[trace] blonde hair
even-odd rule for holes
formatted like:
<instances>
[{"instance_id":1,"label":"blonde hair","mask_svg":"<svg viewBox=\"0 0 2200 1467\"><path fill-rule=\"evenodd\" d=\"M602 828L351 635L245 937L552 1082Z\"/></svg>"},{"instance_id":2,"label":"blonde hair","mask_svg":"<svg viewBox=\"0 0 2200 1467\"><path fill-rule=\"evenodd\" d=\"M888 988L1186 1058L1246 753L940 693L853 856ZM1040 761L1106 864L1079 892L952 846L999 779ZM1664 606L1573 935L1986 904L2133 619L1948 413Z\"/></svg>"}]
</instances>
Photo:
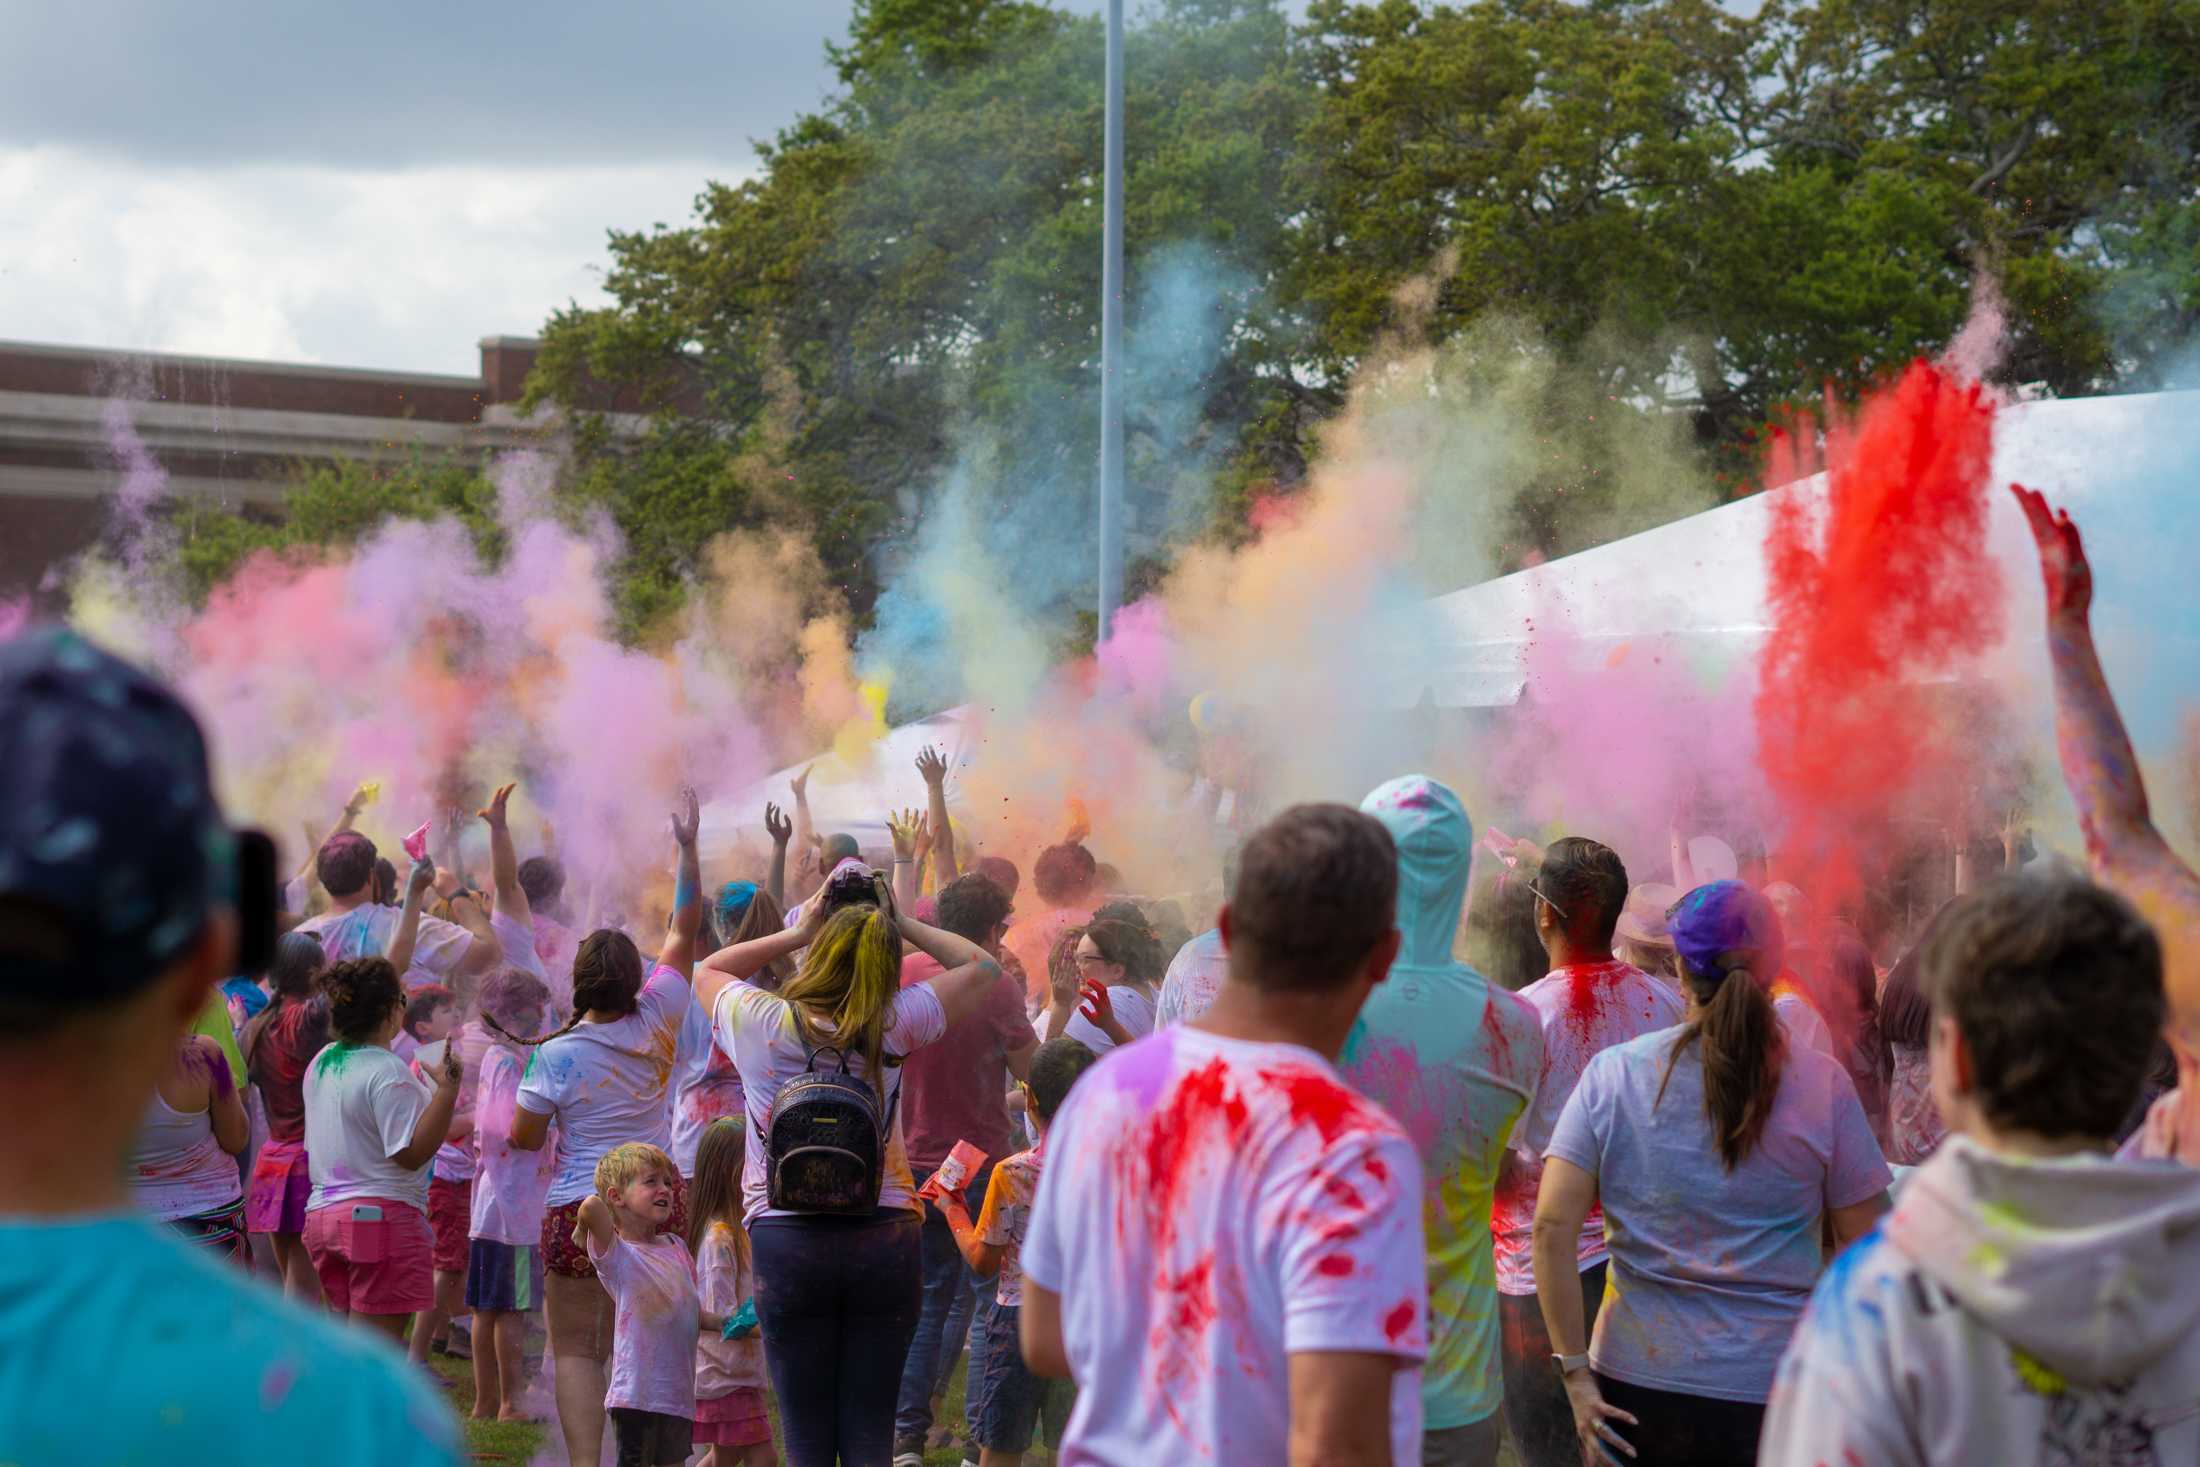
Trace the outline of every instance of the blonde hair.
<instances>
[{"instance_id":1,"label":"blonde hair","mask_svg":"<svg viewBox=\"0 0 2200 1467\"><path fill-rule=\"evenodd\" d=\"M742 1223L742 1177L745 1159L746 1123L725 1116L712 1121L703 1132L698 1145L694 1175L689 1194L690 1253L698 1253L713 1226L727 1226L732 1233L735 1253L744 1272L750 1267L749 1239Z\"/></svg>"},{"instance_id":2,"label":"blonde hair","mask_svg":"<svg viewBox=\"0 0 2200 1467\"><path fill-rule=\"evenodd\" d=\"M875 906L858 905L835 912L808 950L800 971L782 986L779 996L790 1005L799 1037L808 1048L841 1047L864 1055L872 1085L883 1092L884 1032L900 985L901 939L892 918ZM812 1013L829 1022L829 1033L817 1027Z\"/></svg>"},{"instance_id":3,"label":"blonde hair","mask_svg":"<svg viewBox=\"0 0 2200 1467\"><path fill-rule=\"evenodd\" d=\"M679 1183L679 1172L674 1162L664 1151L649 1143L633 1142L614 1147L599 1160L594 1173L595 1191L607 1200L611 1191L625 1188L651 1172L660 1173L675 1185Z\"/></svg>"}]
</instances>

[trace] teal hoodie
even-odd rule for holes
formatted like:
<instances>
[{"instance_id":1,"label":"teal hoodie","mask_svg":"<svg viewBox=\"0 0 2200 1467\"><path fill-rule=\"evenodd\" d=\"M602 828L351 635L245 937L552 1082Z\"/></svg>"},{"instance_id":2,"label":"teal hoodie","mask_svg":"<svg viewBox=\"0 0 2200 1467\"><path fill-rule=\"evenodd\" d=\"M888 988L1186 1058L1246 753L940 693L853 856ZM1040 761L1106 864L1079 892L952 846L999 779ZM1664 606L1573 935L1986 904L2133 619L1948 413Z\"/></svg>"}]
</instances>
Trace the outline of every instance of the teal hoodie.
<instances>
[{"instance_id":1,"label":"teal hoodie","mask_svg":"<svg viewBox=\"0 0 2200 1467\"><path fill-rule=\"evenodd\" d=\"M1352 1083L1391 1112L1411 1135L1423 1160L1431 1313L1430 1354L1423 1373L1425 1428L1434 1431L1472 1425L1493 1415L1502 1403L1497 1300L1489 1227L1496 1178L1512 1125L1528 1104L1541 1065L1542 1032L1534 1010L1452 956L1453 939L1463 914L1472 858L1472 825L1455 791L1418 774L1389 782L1369 795L1361 808L1386 826L1398 848L1400 875L1397 915L1402 947L1386 981L1375 987L1346 1044L1340 1065Z\"/></svg>"}]
</instances>

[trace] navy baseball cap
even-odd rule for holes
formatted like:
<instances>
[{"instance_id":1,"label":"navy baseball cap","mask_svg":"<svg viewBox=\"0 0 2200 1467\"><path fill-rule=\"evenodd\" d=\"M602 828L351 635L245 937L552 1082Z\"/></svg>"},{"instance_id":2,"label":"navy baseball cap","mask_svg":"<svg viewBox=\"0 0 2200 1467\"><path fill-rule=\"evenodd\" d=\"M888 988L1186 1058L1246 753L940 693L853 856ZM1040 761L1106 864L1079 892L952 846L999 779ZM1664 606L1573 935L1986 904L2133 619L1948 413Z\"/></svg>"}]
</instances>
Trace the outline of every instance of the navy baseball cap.
<instances>
[{"instance_id":1,"label":"navy baseball cap","mask_svg":"<svg viewBox=\"0 0 2200 1467\"><path fill-rule=\"evenodd\" d=\"M1690 970L1707 977L1733 967L1747 967L1769 981L1784 954L1784 937L1778 917L1769 899L1738 880L1724 880L1697 887L1682 897L1668 912L1668 932L1673 945ZM1748 959L1740 963L1724 961L1730 954Z\"/></svg>"},{"instance_id":2,"label":"navy baseball cap","mask_svg":"<svg viewBox=\"0 0 2200 1467\"><path fill-rule=\"evenodd\" d=\"M188 708L157 679L66 629L40 629L0 643L0 913L0 1002L62 1012L122 998L151 981L198 937L213 910L234 902L237 841L216 804L203 732Z\"/></svg>"}]
</instances>

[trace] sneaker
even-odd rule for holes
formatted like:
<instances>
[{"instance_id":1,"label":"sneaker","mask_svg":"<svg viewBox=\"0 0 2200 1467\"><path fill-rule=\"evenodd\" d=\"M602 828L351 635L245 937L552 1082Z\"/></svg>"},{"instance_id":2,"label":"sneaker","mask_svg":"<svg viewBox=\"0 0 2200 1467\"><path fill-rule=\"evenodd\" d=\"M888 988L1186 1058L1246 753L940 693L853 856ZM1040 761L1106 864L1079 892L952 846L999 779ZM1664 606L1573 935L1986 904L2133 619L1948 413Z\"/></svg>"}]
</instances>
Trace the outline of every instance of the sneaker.
<instances>
[{"instance_id":1,"label":"sneaker","mask_svg":"<svg viewBox=\"0 0 2200 1467\"><path fill-rule=\"evenodd\" d=\"M917 1450L903 1450L897 1452L892 1461L892 1467L924 1467L924 1460L922 1452Z\"/></svg>"},{"instance_id":2,"label":"sneaker","mask_svg":"<svg viewBox=\"0 0 2200 1467\"><path fill-rule=\"evenodd\" d=\"M924 1467L924 1441L921 1436L897 1435L894 1445L894 1454L891 1467Z\"/></svg>"}]
</instances>

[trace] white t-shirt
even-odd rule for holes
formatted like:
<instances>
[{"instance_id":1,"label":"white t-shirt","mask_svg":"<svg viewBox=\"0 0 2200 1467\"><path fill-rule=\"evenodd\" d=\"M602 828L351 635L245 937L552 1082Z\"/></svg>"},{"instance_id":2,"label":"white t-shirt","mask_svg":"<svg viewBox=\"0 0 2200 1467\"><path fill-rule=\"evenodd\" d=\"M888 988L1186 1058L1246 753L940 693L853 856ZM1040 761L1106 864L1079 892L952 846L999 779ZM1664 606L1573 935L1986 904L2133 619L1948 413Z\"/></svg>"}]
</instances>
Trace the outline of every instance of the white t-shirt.
<instances>
[{"instance_id":1,"label":"white t-shirt","mask_svg":"<svg viewBox=\"0 0 2200 1467\"><path fill-rule=\"evenodd\" d=\"M699 1002L691 998L680 1028L675 1054L670 1097L670 1154L684 1178L692 1178L702 1134L712 1121L726 1116L740 1120L745 1115L740 1077L729 1056L713 1042L710 1018Z\"/></svg>"},{"instance_id":2,"label":"white t-shirt","mask_svg":"<svg viewBox=\"0 0 2200 1467\"><path fill-rule=\"evenodd\" d=\"M1113 1467L1174 1463L1279 1463L1289 1457L1288 1359L1294 1352L1376 1352L1399 1357L1389 1412L1394 1462L1421 1461L1420 1363L1427 1349L1427 1285L1418 1154L1398 1123L1346 1085L1326 1059L1297 1045L1247 1043L1176 1025L1110 1054L1080 1079L1048 1132L1047 1156L1020 1256L1026 1283L1059 1294L1066 1354L1081 1388L1065 1435L1064 1459Z\"/></svg>"},{"instance_id":3,"label":"white t-shirt","mask_svg":"<svg viewBox=\"0 0 2200 1467\"><path fill-rule=\"evenodd\" d=\"M1773 1002L1774 1010L1792 1046L1806 1046L1830 1058L1836 1058L1834 1042L1829 1028L1808 1001L1796 994L1789 993L1776 996Z\"/></svg>"},{"instance_id":4,"label":"white t-shirt","mask_svg":"<svg viewBox=\"0 0 2200 1467\"><path fill-rule=\"evenodd\" d=\"M554 1126L539 1151L522 1151L509 1145L521 1078L528 1057L505 1043L496 1043L484 1053L476 1086L474 1114L479 1163L473 1195L470 1237L514 1245L539 1246L547 1194L557 1167L557 1138Z\"/></svg>"},{"instance_id":5,"label":"white t-shirt","mask_svg":"<svg viewBox=\"0 0 2200 1467\"><path fill-rule=\"evenodd\" d=\"M670 1150L667 1102L679 1024L692 995L688 982L675 971L660 965L652 971L637 998L637 1011L607 1023L585 1022L536 1048L519 1086L517 1104L533 1114L555 1117L561 1132L557 1173L546 1200L549 1207L561 1207L593 1193L595 1165L616 1145L640 1141Z\"/></svg>"},{"instance_id":6,"label":"white t-shirt","mask_svg":"<svg viewBox=\"0 0 2200 1467\"><path fill-rule=\"evenodd\" d=\"M390 1159L408 1145L432 1095L431 1087L386 1046L331 1043L307 1067L303 1082L304 1133L312 1185L308 1208L314 1211L349 1200L373 1198L408 1203L425 1212L430 1178L429 1164L407 1170Z\"/></svg>"},{"instance_id":7,"label":"white t-shirt","mask_svg":"<svg viewBox=\"0 0 2200 1467\"><path fill-rule=\"evenodd\" d=\"M535 947L535 934L532 924L520 922L516 917L501 911L492 911L489 924L499 941L505 964L517 967L540 979L545 977L545 966Z\"/></svg>"},{"instance_id":8,"label":"white t-shirt","mask_svg":"<svg viewBox=\"0 0 2200 1467\"><path fill-rule=\"evenodd\" d=\"M1228 973L1228 958L1219 930L1211 930L1190 939L1172 959L1162 982L1156 1013L1155 1027L1189 1022L1202 1016L1218 995Z\"/></svg>"},{"instance_id":9,"label":"white t-shirt","mask_svg":"<svg viewBox=\"0 0 2200 1467\"><path fill-rule=\"evenodd\" d=\"M1134 1040L1150 1034L1155 1026L1155 1004L1140 988L1127 984L1109 987L1109 996L1115 1018ZM1062 1036L1082 1042L1096 1054L1103 1054L1116 1047L1116 1042L1085 1017L1080 1004L1065 1024Z\"/></svg>"},{"instance_id":10,"label":"white t-shirt","mask_svg":"<svg viewBox=\"0 0 2200 1467\"><path fill-rule=\"evenodd\" d=\"M1637 1386L1748 1403L1766 1401L1777 1365L1823 1267L1822 1220L1827 1211L1863 1202L1887 1189L1891 1177L1847 1073L1840 1064L1804 1046L1789 1047L1770 1116L1759 1142L1731 1173L1721 1163L1704 1111L1701 1046L1692 1044L1667 1066L1679 1029L1656 1032L1603 1051L1588 1064L1546 1150L1595 1176L1604 1207L1612 1270L1589 1350L1596 1370Z\"/></svg>"},{"instance_id":11,"label":"white t-shirt","mask_svg":"<svg viewBox=\"0 0 2200 1467\"><path fill-rule=\"evenodd\" d=\"M398 907L369 902L346 912L331 912L307 919L296 929L319 937L328 963L385 955L397 928L402 909ZM411 965L402 978L408 987L446 980L465 960L474 938L465 927L425 914L421 916Z\"/></svg>"},{"instance_id":12,"label":"white t-shirt","mask_svg":"<svg viewBox=\"0 0 2200 1467\"><path fill-rule=\"evenodd\" d=\"M1536 1009L1544 1039L1543 1057L1532 1101L1516 1124L1491 1213L1498 1292L1518 1298L1536 1294L1532 1257L1532 1226L1543 1166L1543 1152L1588 1062L1605 1048L1683 1023L1685 1006L1677 990L1616 959L1605 963L1568 965L1525 987L1517 995ZM1577 1249L1577 1267L1584 1272L1607 1258L1602 1209L1593 1206L1583 1227Z\"/></svg>"},{"instance_id":13,"label":"white t-shirt","mask_svg":"<svg viewBox=\"0 0 2200 1467\"><path fill-rule=\"evenodd\" d=\"M743 1173L744 1221L752 1225L759 1217L790 1215L767 1205L768 1163L760 1137L768 1134L771 1112L781 1086L811 1066L787 1002L744 981L726 986L717 1000L713 1029L718 1046L731 1056L742 1083L749 1134ZM946 1033L945 1011L929 983L919 983L897 991L882 1041L887 1055L904 1057ZM883 1170L880 1207L921 1212L903 1142L898 1100L902 1078L900 1065L888 1065L884 1093L894 1118ZM857 1050L847 1056L850 1074L869 1079L866 1058ZM838 1066L828 1054L819 1063Z\"/></svg>"},{"instance_id":14,"label":"white t-shirt","mask_svg":"<svg viewBox=\"0 0 2200 1467\"><path fill-rule=\"evenodd\" d=\"M610 1370L605 1405L693 1418L696 1400L696 1366L700 1311L695 1260L679 1235L665 1231L647 1243L633 1243L614 1233L609 1247L599 1252L593 1234L586 1234L589 1257L616 1306Z\"/></svg>"},{"instance_id":15,"label":"white t-shirt","mask_svg":"<svg viewBox=\"0 0 2200 1467\"><path fill-rule=\"evenodd\" d=\"M702 1334L696 1357L695 1390L699 1400L715 1400L737 1389L762 1389L767 1382L760 1332L752 1331L740 1340L726 1340L716 1331ZM697 1255L702 1308L708 1312L729 1318L756 1295L752 1269L744 1268L732 1225L717 1221L709 1226Z\"/></svg>"}]
</instances>

